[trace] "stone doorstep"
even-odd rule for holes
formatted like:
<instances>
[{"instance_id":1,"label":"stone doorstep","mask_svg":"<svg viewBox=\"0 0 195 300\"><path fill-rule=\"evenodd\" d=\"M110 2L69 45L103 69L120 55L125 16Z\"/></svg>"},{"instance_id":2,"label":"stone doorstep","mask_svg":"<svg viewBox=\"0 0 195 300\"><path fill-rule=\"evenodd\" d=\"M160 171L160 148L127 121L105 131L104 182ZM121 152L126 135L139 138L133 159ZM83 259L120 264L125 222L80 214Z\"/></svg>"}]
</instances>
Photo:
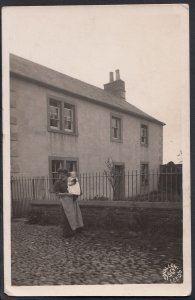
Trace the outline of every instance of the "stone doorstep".
<instances>
[{"instance_id":1,"label":"stone doorstep","mask_svg":"<svg viewBox=\"0 0 195 300\"><path fill-rule=\"evenodd\" d=\"M161 209L177 209L181 210L182 208L182 203L180 202L152 202L132 201L110 201L90 200L79 200L78 202L81 208L82 207L113 207L136 208ZM57 200L53 201L49 200L37 200L35 201L31 201L30 204L32 207L43 206L59 206L61 201Z\"/></svg>"}]
</instances>

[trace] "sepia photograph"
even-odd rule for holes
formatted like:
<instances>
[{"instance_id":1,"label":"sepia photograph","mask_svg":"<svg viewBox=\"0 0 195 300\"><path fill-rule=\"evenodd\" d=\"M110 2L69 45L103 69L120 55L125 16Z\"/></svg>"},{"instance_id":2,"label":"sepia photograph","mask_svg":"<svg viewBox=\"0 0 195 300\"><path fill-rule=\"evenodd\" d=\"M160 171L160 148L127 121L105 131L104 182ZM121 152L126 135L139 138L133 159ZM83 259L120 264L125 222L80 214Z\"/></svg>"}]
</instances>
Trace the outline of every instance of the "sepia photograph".
<instances>
[{"instance_id":1,"label":"sepia photograph","mask_svg":"<svg viewBox=\"0 0 195 300\"><path fill-rule=\"evenodd\" d=\"M190 170L189 38L189 8L187 4L148 5L30 6L4 7L2 11L3 120L4 220L4 262L5 294L15 296L185 296L191 293Z\"/></svg>"}]
</instances>

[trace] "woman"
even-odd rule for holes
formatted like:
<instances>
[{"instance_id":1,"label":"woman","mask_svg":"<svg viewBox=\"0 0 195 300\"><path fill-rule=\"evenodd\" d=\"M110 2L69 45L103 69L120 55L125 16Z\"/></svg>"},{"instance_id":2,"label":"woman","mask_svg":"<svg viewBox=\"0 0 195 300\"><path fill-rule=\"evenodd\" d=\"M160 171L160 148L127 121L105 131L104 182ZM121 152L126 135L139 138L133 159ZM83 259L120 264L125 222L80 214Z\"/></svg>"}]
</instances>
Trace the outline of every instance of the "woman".
<instances>
[{"instance_id":1,"label":"woman","mask_svg":"<svg viewBox=\"0 0 195 300\"><path fill-rule=\"evenodd\" d=\"M77 230L83 227L83 222L81 212L78 204L76 200L75 202L72 195L68 194L68 171L64 169L60 169L58 170L59 176L59 178L54 185L54 190L59 197L60 201L62 205L62 222L63 234L66 238L67 237L73 236L76 231Z\"/></svg>"}]
</instances>

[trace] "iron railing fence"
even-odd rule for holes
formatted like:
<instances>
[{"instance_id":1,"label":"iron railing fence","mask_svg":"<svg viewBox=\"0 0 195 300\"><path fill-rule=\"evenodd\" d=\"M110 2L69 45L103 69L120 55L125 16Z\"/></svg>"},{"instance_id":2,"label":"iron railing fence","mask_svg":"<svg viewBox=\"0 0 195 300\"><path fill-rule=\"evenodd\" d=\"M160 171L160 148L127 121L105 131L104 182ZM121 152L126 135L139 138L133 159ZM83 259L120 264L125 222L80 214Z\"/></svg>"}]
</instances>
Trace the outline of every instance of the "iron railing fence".
<instances>
[{"instance_id":1,"label":"iron railing fence","mask_svg":"<svg viewBox=\"0 0 195 300\"><path fill-rule=\"evenodd\" d=\"M137 171L129 171L125 173L111 175L108 173L83 173L78 176L82 193L79 199L82 200L101 200L99 201L110 200L137 201L155 201L160 202L175 201L182 201L182 172L178 170L171 171L166 169L160 172L159 170L154 170L149 173L141 173ZM43 177L11 177L11 184L12 206L12 215L17 216L26 215L29 210L29 203L32 201L47 200L55 200L56 196L53 188L55 180L53 178Z\"/></svg>"}]
</instances>

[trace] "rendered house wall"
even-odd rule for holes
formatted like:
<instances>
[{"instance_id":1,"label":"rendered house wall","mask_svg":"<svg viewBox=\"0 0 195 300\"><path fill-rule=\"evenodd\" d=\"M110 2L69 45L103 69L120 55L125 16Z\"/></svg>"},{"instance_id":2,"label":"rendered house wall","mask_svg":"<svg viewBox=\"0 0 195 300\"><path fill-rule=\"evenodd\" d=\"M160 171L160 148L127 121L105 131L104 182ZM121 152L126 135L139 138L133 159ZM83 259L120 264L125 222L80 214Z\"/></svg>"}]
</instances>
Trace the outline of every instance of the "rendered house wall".
<instances>
[{"instance_id":1,"label":"rendered house wall","mask_svg":"<svg viewBox=\"0 0 195 300\"><path fill-rule=\"evenodd\" d=\"M70 157L78 159L80 173L93 172L103 172L106 168L105 161L110 157L115 162L124 164L125 172L135 170L140 170L140 163L144 162L149 164L149 170L157 169L162 163L163 131L163 127L150 121L133 116L78 98L71 97L61 92L55 91L22 79L11 77L10 107L11 139L11 169L12 175L39 176L49 176L49 157ZM78 135L70 135L48 131L48 96L63 100L76 106ZM111 114L117 114L122 119L122 142L115 142L111 141ZM141 124L147 125L149 134L147 147L140 144L140 130Z\"/></svg>"}]
</instances>

